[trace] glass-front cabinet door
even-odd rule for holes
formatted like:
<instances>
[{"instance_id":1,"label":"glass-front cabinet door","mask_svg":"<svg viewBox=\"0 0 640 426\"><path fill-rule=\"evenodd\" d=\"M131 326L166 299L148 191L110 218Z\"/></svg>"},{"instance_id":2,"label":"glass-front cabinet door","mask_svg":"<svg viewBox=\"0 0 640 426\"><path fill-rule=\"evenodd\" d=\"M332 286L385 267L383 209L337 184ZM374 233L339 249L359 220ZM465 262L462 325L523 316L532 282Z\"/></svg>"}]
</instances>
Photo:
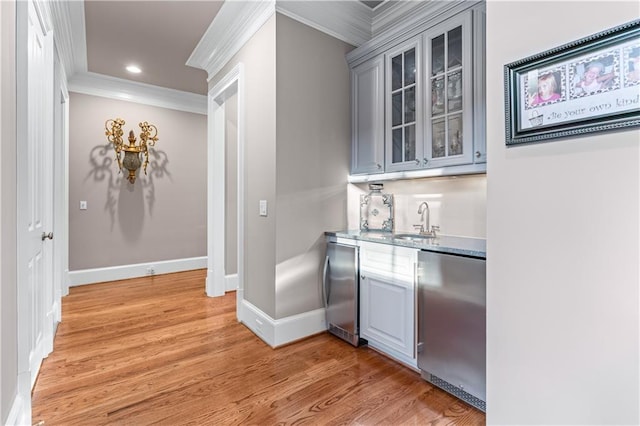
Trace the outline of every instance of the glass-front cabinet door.
<instances>
[{"instance_id":1,"label":"glass-front cabinet door","mask_svg":"<svg viewBox=\"0 0 640 426\"><path fill-rule=\"evenodd\" d=\"M416 37L387 53L386 58L385 120L386 172L422 168L423 149L422 128L422 84L420 68L421 64L421 37Z\"/></svg>"},{"instance_id":2,"label":"glass-front cabinet door","mask_svg":"<svg viewBox=\"0 0 640 426\"><path fill-rule=\"evenodd\" d=\"M427 101L425 105L425 132L423 165L429 168L472 163L473 159L473 121L472 100L473 94L471 30L472 16L471 11L453 18L427 31L424 35L426 71Z\"/></svg>"}]
</instances>

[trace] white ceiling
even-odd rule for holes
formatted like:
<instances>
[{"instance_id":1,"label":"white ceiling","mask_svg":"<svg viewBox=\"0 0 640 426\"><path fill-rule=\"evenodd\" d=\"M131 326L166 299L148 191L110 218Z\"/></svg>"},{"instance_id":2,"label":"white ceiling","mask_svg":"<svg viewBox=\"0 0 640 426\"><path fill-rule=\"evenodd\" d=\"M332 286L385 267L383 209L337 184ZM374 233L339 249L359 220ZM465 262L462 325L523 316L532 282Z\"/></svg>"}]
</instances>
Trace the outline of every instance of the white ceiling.
<instances>
[{"instance_id":1,"label":"white ceiling","mask_svg":"<svg viewBox=\"0 0 640 426\"><path fill-rule=\"evenodd\" d=\"M84 4L88 71L96 73L204 95L207 91L207 71L186 66L186 62L222 5L223 0L173 1L148 1L144 0L110 1L86 0ZM131 74L124 69L128 64L135 64L143 70L141 74Z\"/></svg>"}]
</instances>

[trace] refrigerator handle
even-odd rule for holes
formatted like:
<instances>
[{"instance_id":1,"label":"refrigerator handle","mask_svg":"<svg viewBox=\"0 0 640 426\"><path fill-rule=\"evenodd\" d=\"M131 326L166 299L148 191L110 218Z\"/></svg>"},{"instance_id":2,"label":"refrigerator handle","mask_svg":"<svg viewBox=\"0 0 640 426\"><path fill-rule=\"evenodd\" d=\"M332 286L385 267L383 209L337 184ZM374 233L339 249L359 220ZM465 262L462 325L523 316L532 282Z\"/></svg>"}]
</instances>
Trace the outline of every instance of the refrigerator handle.
<instances>
[{"instance_id":1,"label":"refrigerator handle","mask_svg":"<svg viewBox=\"0 0 640 426\"><path fill-rule=\"evenodd\" d=\"M327 255L325 259L323 271L322 285L323 303L325 308L329 307L328 306L328 301L327 280L327 273L329 265L329 256Z\"/></svg>"}]
</instances>

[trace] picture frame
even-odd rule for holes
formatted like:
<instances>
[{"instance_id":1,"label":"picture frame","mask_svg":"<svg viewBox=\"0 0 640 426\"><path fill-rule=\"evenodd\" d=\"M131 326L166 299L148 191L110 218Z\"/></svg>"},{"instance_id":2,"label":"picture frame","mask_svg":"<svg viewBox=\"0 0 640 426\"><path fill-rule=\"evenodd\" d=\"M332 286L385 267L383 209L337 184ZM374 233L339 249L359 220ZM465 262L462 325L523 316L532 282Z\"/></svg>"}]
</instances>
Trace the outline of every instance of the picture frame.
<instances>
[{"instance_id":1,"label":"picture frame","mask_svg":"<svg viewBox=\"0 0 640 426\"><path fill-rule=\"evenodd\" d=\"M506 65L504 69L506 128L506 146L547 141L558 138L631 127L640 125L640 20L635 20L627 23Z\"/></svg>"}]
</instances>

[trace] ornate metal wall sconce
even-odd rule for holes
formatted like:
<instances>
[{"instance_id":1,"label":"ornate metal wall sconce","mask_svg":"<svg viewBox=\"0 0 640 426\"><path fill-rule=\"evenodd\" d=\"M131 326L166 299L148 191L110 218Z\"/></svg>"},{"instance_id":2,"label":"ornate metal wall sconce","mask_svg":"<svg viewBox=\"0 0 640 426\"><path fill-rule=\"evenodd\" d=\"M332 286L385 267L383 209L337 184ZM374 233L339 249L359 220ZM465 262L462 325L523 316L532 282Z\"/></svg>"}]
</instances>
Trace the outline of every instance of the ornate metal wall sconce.
<instances>
[{"instance_id":1,"label":"ornate metal wall sconce","mask_svg":"<svg viewBox=\"0 0 640 426\"><path fill-rule=\"evenodd\" d=\"M136 178L136 172L142 164L140 156L141 153L145 155L145 159L143 167L145 175L149 160L149 147L153 147L158 139L156 126L145 122L138 123L141 129L140 138L140 144L136 146L136 138L132 129L128 135L129 145L125 145L122 138L123 134L122 126L126 123L123 119L118 118L114 119L110 119L105 122L105 133L109 142L113 144L120 171L124 166L129 172L127 180L133 185ZM124 158L121 162L121 154L124 150Z\"/></svg>"}]
</instances>

